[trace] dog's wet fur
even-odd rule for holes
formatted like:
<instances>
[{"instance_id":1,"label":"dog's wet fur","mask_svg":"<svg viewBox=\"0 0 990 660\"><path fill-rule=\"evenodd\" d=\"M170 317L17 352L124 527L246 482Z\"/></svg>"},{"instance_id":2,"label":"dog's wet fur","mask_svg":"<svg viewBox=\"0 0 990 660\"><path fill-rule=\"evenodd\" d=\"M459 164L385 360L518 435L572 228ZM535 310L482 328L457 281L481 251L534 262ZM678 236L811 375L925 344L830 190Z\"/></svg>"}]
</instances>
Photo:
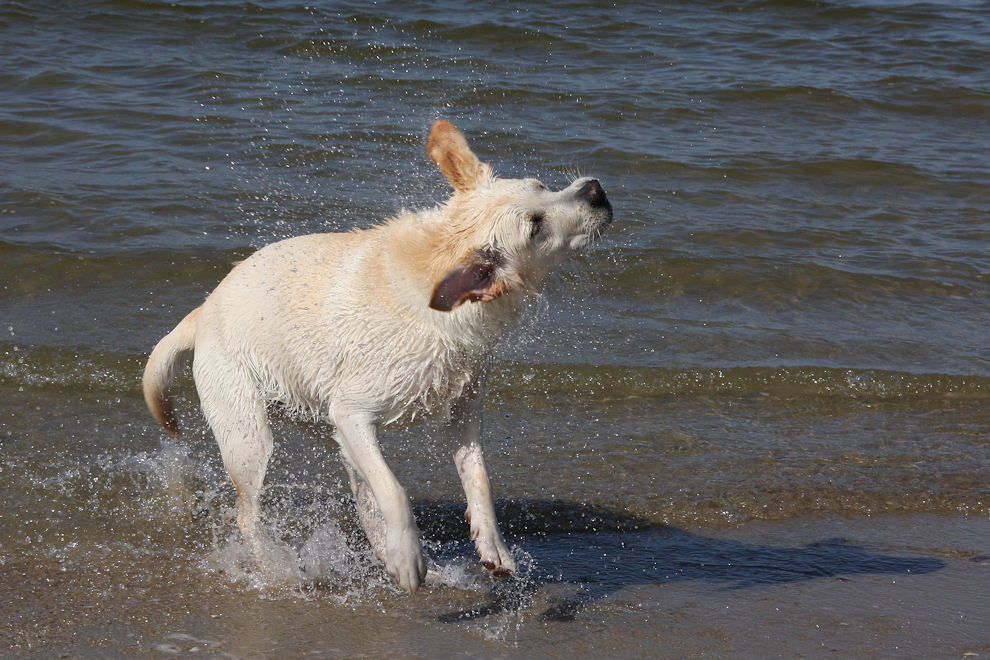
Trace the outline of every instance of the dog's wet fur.
<instances>
[{"instance_id":1,"label":"dog's wet fur","mask_svg":"<svg viewBox=\"0 0 990 660\"><path fill-rule=\"evenodd\" d=\"M368 230L300 236L269 245L236 266L199 307L188 314L153 350L143 375L144 396L153 415L168 431L179 433L168 391L184 358L193 353L193 373L201 405L238 494L238 527L258 562L271 547L260 521L259 498L273 442L265 407L274 402L297 414L331 424L341 449L361 522L373 549L400 586L414 593L427 574L420 537L408 498L384 460L377 441L378 427L436 415L442 416L465 493L472 536L482 563L499 576L516 569L498 526L480 441L486 366L501 335L566 256L595 240L612 220L612 208L599 181L582 177L560 191L550 191L536 179L500 179L471 151L462 133L442 119L433 124L427 150L455 191L441 207L402 214Z\"/></svg>"}]
</instances>

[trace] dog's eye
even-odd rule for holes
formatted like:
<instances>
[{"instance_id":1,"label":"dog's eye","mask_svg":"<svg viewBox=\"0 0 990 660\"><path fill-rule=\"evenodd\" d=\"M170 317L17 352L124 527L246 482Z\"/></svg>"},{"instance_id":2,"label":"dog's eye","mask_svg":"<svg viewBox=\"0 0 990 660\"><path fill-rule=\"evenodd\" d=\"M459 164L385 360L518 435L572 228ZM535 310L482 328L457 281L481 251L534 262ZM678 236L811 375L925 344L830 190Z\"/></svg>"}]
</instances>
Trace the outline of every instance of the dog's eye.
<instances>
[{"instance_id":1,"label":"dog's eye","mask_svg":"<svg viewBox=\"0 0 990 660\"><path fill-rule=\"evenodd\" d=\"M535 237L539 232L542 226L544 219L544 213L534 213L529 218L531 225L531 229L530 238Z\"/></svg>"}]
</instances>

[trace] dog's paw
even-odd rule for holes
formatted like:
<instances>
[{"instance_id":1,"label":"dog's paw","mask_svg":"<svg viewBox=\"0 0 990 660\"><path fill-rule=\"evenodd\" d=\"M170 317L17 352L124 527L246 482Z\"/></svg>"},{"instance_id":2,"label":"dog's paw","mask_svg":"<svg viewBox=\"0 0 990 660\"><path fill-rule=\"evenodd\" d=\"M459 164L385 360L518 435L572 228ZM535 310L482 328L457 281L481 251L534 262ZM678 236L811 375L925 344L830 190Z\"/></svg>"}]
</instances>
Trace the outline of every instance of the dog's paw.
<instances>
[{"instance_id":1,"label":"dog's paw","mask_svg":"<svg viewBox=\"0 0 990 660\"><path fill-rule=\"evenodd\" d=\"M516 566L513 558L497 530L490 530L488 534L484 533L477 534L475 541L477 552L483 565L497 577L504 577L516 571Z\"/></svg>"},{"instance_id":2,"label":"dog's paw","mask_svg":"<svg viewBox=\"0 0 990 660\"><path fill-rule=\"evenodd\" d=\"M387 572L396 580L400 587L406 590L411 594L415 593L424 580L427 571L420 540L414 529L398 533L388 533L386 537L386 556L385 567Z\"/></svg>"}]
</instances>

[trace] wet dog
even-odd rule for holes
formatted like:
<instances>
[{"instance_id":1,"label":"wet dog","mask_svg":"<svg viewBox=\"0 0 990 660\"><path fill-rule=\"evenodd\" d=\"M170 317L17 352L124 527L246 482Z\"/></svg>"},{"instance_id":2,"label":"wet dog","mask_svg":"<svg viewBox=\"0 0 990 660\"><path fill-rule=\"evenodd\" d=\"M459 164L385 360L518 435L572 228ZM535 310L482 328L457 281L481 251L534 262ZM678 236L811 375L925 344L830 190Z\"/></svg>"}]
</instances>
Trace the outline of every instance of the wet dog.
<instances>
[{"instance_id":1,"label":"wet dog","mask_svg":"<svg viewBox=\"0 0 990 660\"><path fill-rule=\"evenodd\" d=\"M450 122L436 121L428 139L428 152L455 191L444 205L414 213L404 213L368 230L302 236L271 244L237 265L199 307L191 312L153 349L143 376L144 397L153 415L168 431L179 432L168 391L184 358L193 352L193 374L201 405L238 494L238 527L256 558L263 558L267 540L260 524L260 494L273 443L265 408L276 403L299 415L331 423L342 453L362 525L377 556L402 587L413 593L427 574L419 534L407 495L385 462L376 437L380 426L442 414L467 500L467 516L481 562L499 576L514 571L515 564L499 530L480 441L486 366L501 335L565 257L593 241L612 220L612 208L599 181L584 177L555 192L534 179L500 179L472 152L463 136Z\"/></svg>"}]
</instances>

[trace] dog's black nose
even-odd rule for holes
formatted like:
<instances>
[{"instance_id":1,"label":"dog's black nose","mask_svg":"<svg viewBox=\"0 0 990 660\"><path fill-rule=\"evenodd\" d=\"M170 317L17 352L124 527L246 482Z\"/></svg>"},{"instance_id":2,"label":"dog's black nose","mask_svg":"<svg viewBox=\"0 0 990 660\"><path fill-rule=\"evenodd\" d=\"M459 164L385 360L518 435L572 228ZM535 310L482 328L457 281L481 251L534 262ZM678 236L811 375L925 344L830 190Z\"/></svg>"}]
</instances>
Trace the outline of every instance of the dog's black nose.
<instances>
[{"instance_id":1,"label":"dog's black nose","mask_svg":"<svg viewBox=\"0 0 990 660\"><path fill-rule=\"evenodd\" d=\"M609 208L610 204L603 189L598 180L592 179L583 185L578 192L581 197L585 198L592 207L598 207Z\"/></svg>"}]
</instances>

